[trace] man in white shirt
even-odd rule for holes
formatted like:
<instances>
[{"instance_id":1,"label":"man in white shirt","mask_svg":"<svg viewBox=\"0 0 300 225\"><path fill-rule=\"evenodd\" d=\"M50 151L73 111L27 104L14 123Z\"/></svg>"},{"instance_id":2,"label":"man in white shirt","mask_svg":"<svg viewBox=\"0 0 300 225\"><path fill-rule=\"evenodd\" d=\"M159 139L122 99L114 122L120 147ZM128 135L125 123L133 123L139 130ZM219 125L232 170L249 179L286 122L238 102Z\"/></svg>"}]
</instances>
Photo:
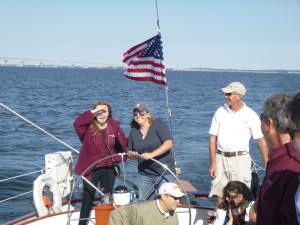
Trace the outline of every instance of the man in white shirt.
<instances>
[{"instance_id":1,"label":"man in white shirt","mask_svg":"<svg viewBox=\"0 0 300 225\"><path fill-rule=\"evenodd\" d=\"M222 202L223 193L223 189L229 181L242 181L250 187L251 181L251 158L249 154L249 141L251 136L257 140L264 163L266 165L268 158L268 150L267 145L260 128L260 120L257 114L242 101L242 100L246 93L246 88L241 82L234 82L221 89L225 94L226 103L215 112L209 132L210 136L209 143L210 165L209 174L213 178L211 191L209 197L218 196L216 207Z\"/></svg>"}]
</instances>

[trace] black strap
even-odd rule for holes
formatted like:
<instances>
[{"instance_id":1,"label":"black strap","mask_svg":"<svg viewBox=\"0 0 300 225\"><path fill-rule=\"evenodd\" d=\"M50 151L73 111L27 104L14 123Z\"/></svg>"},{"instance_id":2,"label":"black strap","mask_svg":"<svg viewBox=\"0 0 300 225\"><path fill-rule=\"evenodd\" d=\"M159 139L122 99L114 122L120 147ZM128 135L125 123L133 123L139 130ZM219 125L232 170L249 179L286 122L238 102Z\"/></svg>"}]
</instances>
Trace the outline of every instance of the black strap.
<instances>
[{"instance_id":1,"label":"black strap","mask_svg":"<svg viewBox=\"0 0 300 225\"><path fill-rule=\"evenodd\" d=\"M105 146L109 154L110 156L111 154L111 153L107 144L103 133L105 132L102 132L101 136L102 136ZM111 159L114 164L115 162L111 156ZM107 125L107 129L108 131L108 127Z\"/></svg>"}]
</instances>

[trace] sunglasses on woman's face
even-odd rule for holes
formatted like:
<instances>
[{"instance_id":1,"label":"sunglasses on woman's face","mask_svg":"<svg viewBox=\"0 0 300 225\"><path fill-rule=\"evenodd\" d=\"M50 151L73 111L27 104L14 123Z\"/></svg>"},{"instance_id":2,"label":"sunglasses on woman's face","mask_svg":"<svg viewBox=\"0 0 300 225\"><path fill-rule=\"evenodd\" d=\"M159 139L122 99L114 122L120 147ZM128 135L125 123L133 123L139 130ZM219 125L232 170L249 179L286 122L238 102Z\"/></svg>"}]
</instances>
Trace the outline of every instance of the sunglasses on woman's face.
<instances>
[{"instance_id":1,"label":"sunglasses on woman's face","mask_svg":"<svg viewBox=\"0 0 300 225\"><path fill-rule=\"evenodd\" d=\"M230 199L234 199L234 198L238 197L238 194L234 194L234 195L227 194L226 197Z\"/></svg>"},{"instance_id":2,"label":"sunglasses on woman's face","mask_svg":"<svg viewBox=\"0 0 300 225\"><path fill-rule=\"evenodd\" d=\"M145 112L134 112L133 115L135 117L139 115L142 116L146 115L145 114Z\"/></svg>"}]
</instances>

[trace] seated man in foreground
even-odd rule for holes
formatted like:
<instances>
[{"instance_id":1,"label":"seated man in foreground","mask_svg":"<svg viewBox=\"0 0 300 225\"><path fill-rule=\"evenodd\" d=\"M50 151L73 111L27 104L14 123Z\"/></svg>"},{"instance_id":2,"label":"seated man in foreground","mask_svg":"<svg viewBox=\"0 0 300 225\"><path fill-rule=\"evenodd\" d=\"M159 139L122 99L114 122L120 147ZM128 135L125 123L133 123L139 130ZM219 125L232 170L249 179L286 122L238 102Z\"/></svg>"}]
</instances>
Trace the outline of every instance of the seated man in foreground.
<instances>
[{"instance_id":1,"label":"seated man in foreground","mask_svg":"<svg viewBox=\"0 0 300 225\"><path fill-rule=\"evenodd\" d=\"M163 183L159 189L158 194L158 199L156 200L144 202L139 204L135 204L127 206L121 207L111 212L109 221L109 225L132 225L141 224L146 225L161 224L178 225L178 217L175 211L179 202L179 198L185 195L179 188L178 184L172 183Z\"/></svg>"}]
</instances>

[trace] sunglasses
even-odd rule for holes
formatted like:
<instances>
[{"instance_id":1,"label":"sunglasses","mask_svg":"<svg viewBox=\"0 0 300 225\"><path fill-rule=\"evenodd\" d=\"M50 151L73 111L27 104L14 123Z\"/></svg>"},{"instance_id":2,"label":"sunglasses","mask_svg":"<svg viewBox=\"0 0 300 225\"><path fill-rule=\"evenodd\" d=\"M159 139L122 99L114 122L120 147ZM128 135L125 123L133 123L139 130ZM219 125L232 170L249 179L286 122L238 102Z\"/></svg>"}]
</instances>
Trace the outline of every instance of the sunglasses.
<instances>
[{"instance_id":1,"label":"sunglasses","mask_svg":"<svg viewBox=\"0 0 300 225\"><path fill-rule=\"evenodd\" d=\"M289 134L292 140L293 138L294 140L294 133L299 133L300 131L300 129L292 129L288 127L286 129Z\"/></svg>"},{"instance_id":2,"label":"sunglasses","mask_svg":"<svg viewBox=\"0 0 300 225\"><path fill-rule=\"evenodd\" d=\"M233 199L239 196L237 195L239 194L231 195L229 194L225 196L228 198Z\"/></svg>"},{"instance_id":3,"label":"sunglasses","mask_svg":"<svg viewBox=\"0 0 300 225\"><path fill-rule=\"evenodd\" d=\"M142 116L146 115L145 114L145 112L134 112L133 115L135 117L139 115Z\"/></svg>"},{"instance_id":4,"label":"sunglasses","mask_svg":"<svg viewBox=\"0 0 300 225\"><path fill-rule=\"evenodd\" d=\"M237 93L225 93L225 96L230 97L232 95L240 95Z\"/></svg>"},{"instance_id":5,"label":"sunglasses","mask_svg":"<svg viewBox=\"0 0 300 225\"><path fill-rule=\"evenodd\" d=\"M170 197L174 199L175 200L179 200L180 198L181 197L176 197L172 195L167 195Z\"/></svg>"}]
</instances>

